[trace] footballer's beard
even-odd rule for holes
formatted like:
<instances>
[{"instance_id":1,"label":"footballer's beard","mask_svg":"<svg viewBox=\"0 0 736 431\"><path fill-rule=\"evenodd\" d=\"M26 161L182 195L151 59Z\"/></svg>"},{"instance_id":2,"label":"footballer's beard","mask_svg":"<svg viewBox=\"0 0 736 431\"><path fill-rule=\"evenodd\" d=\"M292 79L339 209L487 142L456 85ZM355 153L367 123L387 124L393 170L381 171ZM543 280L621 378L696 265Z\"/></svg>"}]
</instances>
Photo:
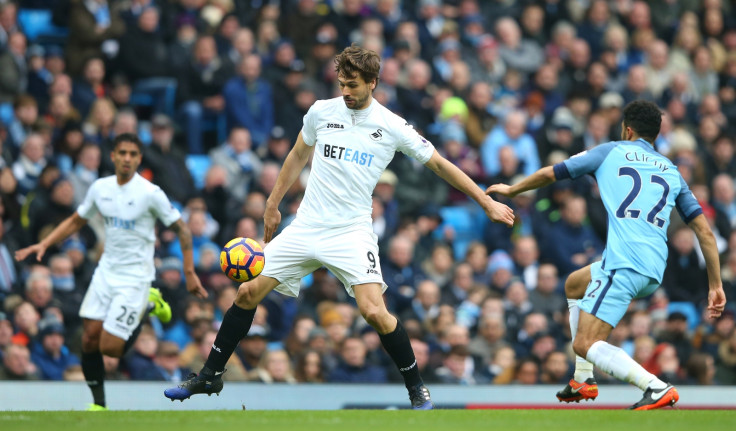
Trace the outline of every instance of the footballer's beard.
<instances>
[{"instance_id":1,"label":"footballer's beard","mask_svg":"<svg viewBox=\"0 0 736 431\"><path fill-rule=\"evenodd\" d=\"M359 110L363 109L367 107L370 95L371 94L368 94L362 98L358 98L352 97L348 99L344 97L344 101L349 109ZM348 105L348 100L352 101L353 102L353 106Z\"/></svg>"}]
</instances>

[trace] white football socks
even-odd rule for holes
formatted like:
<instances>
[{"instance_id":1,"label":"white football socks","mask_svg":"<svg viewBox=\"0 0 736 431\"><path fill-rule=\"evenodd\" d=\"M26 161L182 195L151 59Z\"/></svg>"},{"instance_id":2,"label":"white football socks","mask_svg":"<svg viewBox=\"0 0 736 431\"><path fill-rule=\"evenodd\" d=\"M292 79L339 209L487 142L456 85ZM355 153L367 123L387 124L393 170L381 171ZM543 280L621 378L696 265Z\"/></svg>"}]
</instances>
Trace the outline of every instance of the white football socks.
<instances>
[{"instance_id":1,"label":"white football socks","mask_svg":"<svg viewBox=\"0 0 736 431\"><path fill-rule=\"evenodd\" d=\"M647 388L658 389L665 388L667 385L655 376L647 371L627 354L623 350L604 341L596 341L590 348L587 353L587 359L603 371L621 380L635 385L645 392Z\"/></svg>"},{"instance_id":2,"label":"white football socks","mask_svg":"<svg viewBox=\"0 0 736 431\"><path fill-rule=\"evenodd\" d=\"M588 379L593 377L593 364L587 361L586 359L576 355L574 378L574 380L581 383ZM578 300L574 299L567 299L569 311L569 321L571 333L571 339L574 340L577 332L580 311L578 305Z\"/></svg>"}]
</instances>

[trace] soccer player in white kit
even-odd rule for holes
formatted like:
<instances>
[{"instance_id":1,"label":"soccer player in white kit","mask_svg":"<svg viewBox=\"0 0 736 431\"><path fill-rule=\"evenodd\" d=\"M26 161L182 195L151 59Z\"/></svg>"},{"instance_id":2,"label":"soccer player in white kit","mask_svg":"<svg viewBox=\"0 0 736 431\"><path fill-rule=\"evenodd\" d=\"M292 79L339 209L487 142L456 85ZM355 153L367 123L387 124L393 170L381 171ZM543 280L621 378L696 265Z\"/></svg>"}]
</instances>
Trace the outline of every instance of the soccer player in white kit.
<instances>
[{"instance_id":1,"label":"soccer player in white kit","mask_svg":"<svg viewBox=\"0 0 736 431\"><path fill-rule=\"evenodd\" d=\"M345 49L335 60L341 97L315 102L304 118L303 128L285 162L267 204L264 217L265 267L260 277L240 285L234 304L226 313L203 370L178 386L164 391L167 398L182 400L199 393L219 393L223 386L221 376L226 362L251 326L258 303L273 289L290 296L298 296L300 278L324 265L341 280L349 294L355 297L360 313L379 334L382 344L403 375L413 409L433 409L433 404L419 374L408 336L400 322L386 308L382 295L387 286L382 279L376 235L372 231L371 211L372 193L381 174L398 150L417 159L451 184L477 201L492 221L513 225L513 212L506 206L493 200L457 167L438 154L434 147L401 118L379 104L372 96L378 80L381 58L374 52L354 45ZM278 206L285 193L298 177L312 154L313 162L304 198L293 222L271 241L281 219Z\"/></svg>"},{"instance_id":2,"label":"soccer player in white kit","mask_svg":"<svg viewBox=\"0 0 736 431\"><path fill-rule=\"evenodd\" d=\"M82 354L82 369L95 401L90 410L106 410L103 380L105 373L102 354L120 358L134 340L134 334L148 305L150 284L156 274L153 261L156 219L176 232L181 243L184 256L184 268L187 291L204 299L207 294L194 270L191 235L178 210L173 207L162 190L136 173L142 158L142 143L134 134L121 134L115 138L111 157L115 167L115 175L98 179L92 184L77 211L65 220L40 242L16 252L16 259L21 261L34 252L39 262L48 248L78 231L96 214L103 216L105 228L105 244L103 253L80 308L80 315L83 319Z\"/></svg>"}]
</instances>

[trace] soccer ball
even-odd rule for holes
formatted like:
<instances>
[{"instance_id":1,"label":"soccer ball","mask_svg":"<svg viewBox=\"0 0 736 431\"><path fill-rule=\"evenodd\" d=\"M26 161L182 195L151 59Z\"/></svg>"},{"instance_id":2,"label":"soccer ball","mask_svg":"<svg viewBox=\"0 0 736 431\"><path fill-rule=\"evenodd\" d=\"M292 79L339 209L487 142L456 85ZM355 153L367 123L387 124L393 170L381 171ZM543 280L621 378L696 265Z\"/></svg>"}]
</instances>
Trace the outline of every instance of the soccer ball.
<instances>
[{"instance_id":1,"label":"soccer ball","mask_svg":"<svg viewBox=\"0 0 736 431\"><path fill-rule=\"evenodd\" d=\"M220 265L223 272L232 280L238 282L243 282L251 280L260 274L264 267L265 261L265 256L262 248L254 239L238 237L229 241L223 248L220 254Z\"/></svg>"}]
</instances>

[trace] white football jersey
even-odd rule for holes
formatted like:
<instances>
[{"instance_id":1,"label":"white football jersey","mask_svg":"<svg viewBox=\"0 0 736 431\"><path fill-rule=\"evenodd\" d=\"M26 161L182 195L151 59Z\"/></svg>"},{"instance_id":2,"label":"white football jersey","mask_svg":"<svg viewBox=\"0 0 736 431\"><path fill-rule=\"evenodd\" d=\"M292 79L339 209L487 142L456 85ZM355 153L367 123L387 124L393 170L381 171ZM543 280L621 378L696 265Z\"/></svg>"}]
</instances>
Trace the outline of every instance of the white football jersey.
<instances>
[{"instance_id":1,"label":"white football jersey","mask_svg":"<svg viewBox=\"0 0 736 431\"><path fill-rule=\"evenodd\" d=\"M383 106L374 99L366 109L360 110L349 109L341 97L317 101L305 115L302 136L307 145L316 147L305 195L296 215L302 223L320 226L343 226L371 221L372 193L380 176L394 156L396 151L400 151L424 164L430 159L434 151L433 145L421 136L406 121Z\"/></svg>"},{"instance_id":2,"label":"white football jersey","mask_svg":"<svg viewBox=\"0 0 736 431\"><path fill-rule=\"evenodd\" d=\"M132 179L122 186L118 185L115 174L96 180L90 187L83 201L76 211L82 218L89 219L98 213L103 216L105 228L105 247L99 264L102 269L121 276L130 277L143 281L154 280L155 272L153 262L155 235L155 223L157 218L168 227L181 217L180 212L172 206L168 198L161 189L136 173Z\"/></svg>"}]
</instances>

